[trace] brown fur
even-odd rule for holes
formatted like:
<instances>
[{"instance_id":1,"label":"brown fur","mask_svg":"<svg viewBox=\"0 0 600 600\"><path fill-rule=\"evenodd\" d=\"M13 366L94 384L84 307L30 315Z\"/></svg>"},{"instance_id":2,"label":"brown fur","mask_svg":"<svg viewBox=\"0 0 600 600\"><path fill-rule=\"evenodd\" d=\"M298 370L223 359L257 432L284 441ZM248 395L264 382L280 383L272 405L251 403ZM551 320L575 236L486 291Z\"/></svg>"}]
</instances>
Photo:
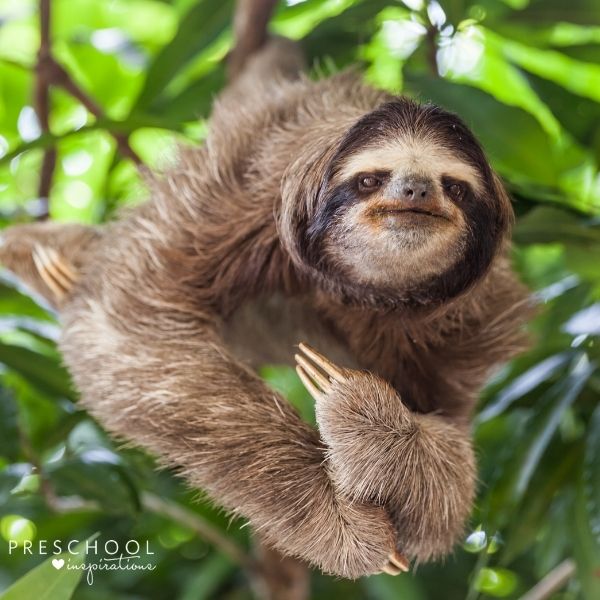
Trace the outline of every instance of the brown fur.
<instances>
[{"instance_id":1,"label":"brown fur","mask_svg":"<svg viewBox=\"0 0 600 600\"><path fill-rule=\"evenodd\" d=\"M364 86L352 72L314 83L298 75L302 62L294 45L277 38L246 62L245 70L215 104L209 138L203 147L183 151L176 167L150 181L152 200L93 235L84 233L66 249L61 226L11 230L0 253L2 262L45 293L30 266L26 250L50 227L55 234L42 240L76 263L81 277L71 296L60 307L64 326L61 347L85 406L112 433L149 449L228 509L248 519L264 540L288 555L297 556L332 574L353 578L380 571L394 548L421 562L447 554L463 530L475 493L475 463L467 425L479 391L493 367L514 355L523 345L521 328L527 313L525 292L508 267L506 235L511 218L510 203L470 133L456 119L437 109L425 109ZM383 289L359 283L346 275L322 241L337 221L327 214L328 203L340 189L336 166L352 152L418 124L445 145L458 130L453 154L477 170L483 191L474 192L460 208L468 223L461 262L405 290ZM255 313L240 317L244 309L269 305L300 305L306 318L272 323L263 318L260 335L287 340L282 349L270 349L276 362L292 362L292 342L306 341L360 369L317 406L319 432L306 425L284 399L269 389L241 358L252 362L252 341L242 334Z\"/></svg>"}]
</instances>

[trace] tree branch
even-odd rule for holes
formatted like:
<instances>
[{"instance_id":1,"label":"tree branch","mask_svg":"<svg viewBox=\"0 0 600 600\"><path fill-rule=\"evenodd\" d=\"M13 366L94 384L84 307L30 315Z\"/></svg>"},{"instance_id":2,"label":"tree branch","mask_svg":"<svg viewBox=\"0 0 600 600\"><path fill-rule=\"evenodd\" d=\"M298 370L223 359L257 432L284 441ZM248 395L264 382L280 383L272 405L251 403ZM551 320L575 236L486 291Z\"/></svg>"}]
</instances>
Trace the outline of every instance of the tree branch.
<instances>
[{"instance_id":1,"label":"tree branch","mask_svg":"<svg viewBox=\"0 0 600 600\"><path fill-rule=\"evenodd\" d=\"M566 559L557 566L540 581L530 590L522 596L520 600L546 600L550 598L559 590L566 585L570 578L574 575L576 568L574 561L570 559Z\"/></svg>"},{"instance_id":2,"label":"tree branch","mask_svg":"<svg viewBox=\"0 0 600 600\"><path fill-rule=\"evenodd\" d=\"M86 93L78 86L67 71L57 62L52 53L51 46L51 0L40 0L39 4L40 26L40 45L35 69L36 73L35 96L36 112L43 135L50 133L49 121L50 109L50 86L59 86L76 99L92 114L98 119L104 119L105 115L101 107ZM56 149L53 144L45 150L41 168L38 195L43 205L38 218L43 219L47 218L49 213L49 198L56 161ZM108 130L116 141L118 150L121 155L132 160L138 165L142 164L141 159L130 146L127 135L121 132Z\"/></svg>"},{"instance_id":3,"label":"tree branch","mask_svg":"<svg viewBox=\"0 0 600 600\"><path fill-rule=\"evenodd\" d=\"M268 23L278 0L238 0L236 4L233 26L234 32L234 46L227 59L228 73L230 80L235 78L242 71L249 56L255 52L266 42L268 35Z\"/></svg>"},{"instance_id":4,"label":"tree branch","mask_svg":"<svg viewBox=\"0 0 600 600\"><path fill-rule=\"evenodd\" d=\"M142 492L141 501L143 507L150 512L163 516L179 523L195 532L198 536L204 539L216 547L224 554L243 567L252 571L259 571L259 566L254 559L245 552L243 548L224 535L208 521L196 513L172 501L164 499L150 492Z\"/></svg>"},{"instance_id":5,"label":"tree branch","mask_svg":"<svg viewBox=\"0 0 600 600\"><path fill-rule=\"evenodd\" d=\"M150 492L141 492L141 505L145 510L173 521L192 531L255 576L261 572L261 568L257 561L238 544L221 533L215 526L198 514L170 500L164 499ZM61 514L84 511L102 511L101 506L93 501L88 501L76 496L57 496L52 483L45 474L41 462L34 451L27 437L20 427L22 446L28 459L34 467L34 472L40 476L40 493L49 508L56 513Z\"/></svg>"},{"instance_id":6,"label":"tree branch","mask_svg":"<svg viewBox=\"0 0 600 600\"><path fill-rule=\"evenodd\" d=\"M52 74L51 83L62 88L81 103L86 109L98 119L103 119L105 114L101 107L95 101L78 86L67 71L56 60L50 53L47 58L47 69ZM122 133L113 131L109 131L117 143L118 148L121 155L132 160L138 165L143 163L140 158L130 146L128 140L128 136Z\"/></svg>"},{"instance_id":7,"label":"tree branch","mask_svg":"<svg viewBox=\"0 0 600 600\"><path fill-rule=\"evenodd\" d=\"M40 0L40 31L41 39L36 68L36 80L35 99L37 116L43 134L49 132L49 80L46 71L43 66L50 54L50 0ZM49 198L56 161L56 147L49 147L44 152L38 189L38 194L41 204L41 209L37 219L43 220L47 218L49 213Z\"/></svg>"}]
</instances>

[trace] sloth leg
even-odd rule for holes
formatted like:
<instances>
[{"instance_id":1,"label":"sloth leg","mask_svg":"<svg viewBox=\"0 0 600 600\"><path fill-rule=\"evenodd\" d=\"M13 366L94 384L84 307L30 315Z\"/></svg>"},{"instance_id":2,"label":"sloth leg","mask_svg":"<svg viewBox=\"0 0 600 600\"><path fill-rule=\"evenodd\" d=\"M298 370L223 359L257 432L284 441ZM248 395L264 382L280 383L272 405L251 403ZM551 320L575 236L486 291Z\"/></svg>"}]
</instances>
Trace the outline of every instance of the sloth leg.
<instances>
[{"instance_id":1,"label":"sloth leg","mask_svg":"<svg viewBox=\"0 0 600 600\"><path fill-rule=\"evenodd\" d=\"M296 360L298 374L316 402L316 413L321 435L327 446L334 484L346 497L359 501L367 501L387 507L395 526L398 549L420 562L447 554L462 533L474 499L475 477L475 461L468 433L439 416L412 413L403 404L396 391L383 380L369 373L339 368L308 346L301 344Z\"/></svg>"}]
</instances>

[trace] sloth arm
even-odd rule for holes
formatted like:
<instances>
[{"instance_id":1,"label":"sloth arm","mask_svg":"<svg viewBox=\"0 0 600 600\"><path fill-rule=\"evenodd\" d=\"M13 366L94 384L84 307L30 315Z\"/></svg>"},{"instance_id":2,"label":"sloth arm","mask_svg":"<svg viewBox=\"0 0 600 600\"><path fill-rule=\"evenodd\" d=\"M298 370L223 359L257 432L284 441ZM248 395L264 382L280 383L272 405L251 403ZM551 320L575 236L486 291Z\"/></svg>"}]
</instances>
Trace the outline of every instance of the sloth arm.
<instances>
[{"instance_id":1,"label":"sloth arm","mask_svg":"<svg viewBox=\"0 0 600 600\"><path fill-rule=\"evenodd\" d=\"M476 469L470 431L470 417L478 394L493 366L508 360L524 347L523 325L530 313L526 291L503 262L499 261L492 275L461 309L460 318L454 313L449 320L433 323L429 343L423 343L428 325L420 324L407 336L407 325L396 319L359 318L351 311L337 314L339 325L349 332L347 341L357 360L370 371L341 370L322 356L302 353L298 359L301 372L307 366L307 386L315 397L317 419L321 436L327 444L333 479L337 488L349 497L386 506L394 523L399 549L420 561L447 554L463 532L473 504L476 485ZM324 369L337 369L343 376L333 379ZM378 344L365 342L376 339Z\"/></svg>"},{"instance_id":2,"label":"sloth arm","mask_svg":"<svg viewBox=\"0 0 600 600\"><path fill-rule=\"evenodd\" d=\"M468 430L440 417L412 412L403 402L397 391L383 379L366 371L340 369L309 348L302 346L303 354L298 355L299 373L316 402L316 415L320 433L328 448L327 454L335 487L350 499L386 506L394 525L397 549L420 562L440 557L449 552L463 531L473 503L475 487L475 461ZM340 376L327 377L335 368Z\"/></svg>"},{"instance_id":3,"label":"sloth arm","mask_svg":"<svg viewBox=\"0 0 600 600\"><path fill-rule=\"evenodd\" d=\"M83 274L72 297L65 301L61 310L63 329L61 348L84 405L109 431L155 453L163 463L176 467L192 485L204 489L213 498L238 515L247 518L266 541L285 553L305 559L329 573L352 578L381 571L388 564L388 556L394 549L394 539L388 515L383 508L350 500L337 492L331 480L319 434L303 422L293 408L252 373L233 359L217 333L217 317L208 310L199 309L192 290L181 282L181 265L172 263L169 255L150 254L142 239L143 224L124 222L114 224Z\"/></svg>"}]
</instances>

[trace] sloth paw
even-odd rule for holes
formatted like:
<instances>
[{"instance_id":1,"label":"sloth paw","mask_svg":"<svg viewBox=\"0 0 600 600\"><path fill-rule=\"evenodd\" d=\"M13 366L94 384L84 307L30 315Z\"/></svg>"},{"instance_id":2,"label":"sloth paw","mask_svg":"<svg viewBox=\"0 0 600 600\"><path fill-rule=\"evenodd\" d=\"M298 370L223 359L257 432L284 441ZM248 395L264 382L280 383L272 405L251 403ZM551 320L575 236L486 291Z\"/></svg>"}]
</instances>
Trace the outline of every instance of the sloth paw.
<instances>
[{"instance_id":1,"label":"sloth paw","mask_svg":"<svg viewBox=\"0 0 600 600\"><path fill-rule=\"evenodd\" d=\"M309 346L305 344L299 344L300 353L295 355L295 359L297 363L296 370L302 382L317 404L317 416L322 434L331 428L324 423L328 420L323 413L325 405L334 403L345 394L338 393L346 388L348 392L364 381L365 373L339 367ZM406 572L409 568L409 562L403 555L395 551L388 556L388 561L382 568L382 572L392 575L397 575L401 572ZM373 376L367 375L369 385L373 384Z\"/></svg>"}]
</instances>

